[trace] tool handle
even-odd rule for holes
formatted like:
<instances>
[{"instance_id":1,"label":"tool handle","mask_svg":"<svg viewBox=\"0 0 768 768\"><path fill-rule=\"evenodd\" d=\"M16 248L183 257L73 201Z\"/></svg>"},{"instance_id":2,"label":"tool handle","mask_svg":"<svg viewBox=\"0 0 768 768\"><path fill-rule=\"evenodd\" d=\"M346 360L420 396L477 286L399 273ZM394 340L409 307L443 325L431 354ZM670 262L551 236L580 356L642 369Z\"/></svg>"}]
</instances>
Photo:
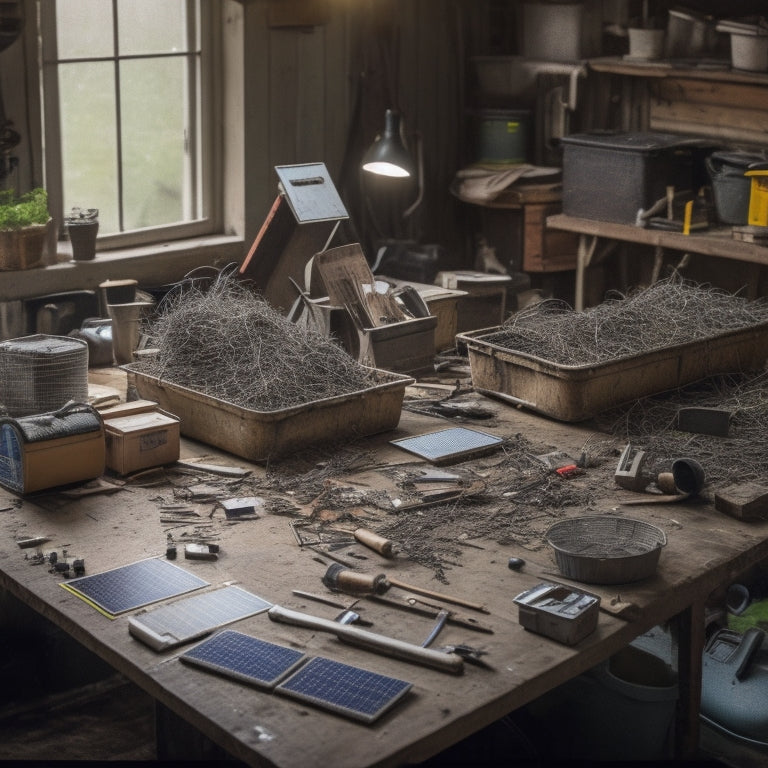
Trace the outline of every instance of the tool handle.
<instances>
[{"instance_id":1,"label":"tool handle","mask_svg":"<svg viewBox=\"0 0 768 768\"><path fill-rule=\"evenodd\" d=\"M323 582L329 589L358 595L374 593L385 591L387 587L385 574L372 575L359 573L345 568L337 562L329 566L323 578Z\"/></svg>"},{"instance_id":2,"label":"tool handle","mask_svg":"<svg viewBox=\"0 0 768 768\"><path fill-rule=\"evenodd\" d=\"M462 599L409 584L390 577L386 578L390 585L396 587L418 594L446 602L462 606L485 613L489 613L488 609L484 606L480 604Z\"/></svg>"},{"instance_id":3,"label":"tool handle","mask_svg":"<svg viewBox=\"0 0 768 768\"><path fill-rule=\"evenodd\" d=\"M269 618L274 621L330 632L346 642L362 648L434 668L444 672L460 675L463 671L463 659L459 656L426 648L348 625L344 625L319 617L291 610L274 604L268 611Z\"/></svg>"},{"instance_id":4,"label":"tool handle","mask_svg":"<svg viewBox=\"0 0 768 768\"><path fill-rule=\"evenodd\" d=\"M359 528L354 531L354 538L359 542L387 558L392 558L394 554L394 545L392 541L368 529L363 528Z\"/></svg>"}]
</instances>

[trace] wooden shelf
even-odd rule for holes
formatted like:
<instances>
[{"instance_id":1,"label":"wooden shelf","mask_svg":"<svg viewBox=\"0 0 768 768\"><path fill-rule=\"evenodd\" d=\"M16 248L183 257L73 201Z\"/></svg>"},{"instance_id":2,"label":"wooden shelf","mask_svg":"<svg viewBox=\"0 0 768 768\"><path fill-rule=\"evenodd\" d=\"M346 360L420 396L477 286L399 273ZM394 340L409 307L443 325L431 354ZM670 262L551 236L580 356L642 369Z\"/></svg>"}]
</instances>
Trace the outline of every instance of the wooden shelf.
<instances>
[{"instance_id":1,"label":"wooden shelf","mask_svg":"<svg viewBox=\"0 0 768 768\"><path fill-rule=\"evenodd\" d=\"M572 217L564 214L548 216L547 227L587 235L642 244L760 264L768 266L768 247L748 242L733 239L731 227L714 229L688 235L660 230L646 229L631 225Z\"/></svg>"},{"instance_id":2,"label":"wooden shelf","mask_svg":"<svg viewBox=\"0 0 768 768\"><path fill-rule=\"evenodd\" d=\"M686 61L659 60L655 61L633 61L618 57L603 57L588 60L588 67L597 72L629 76L661 78L670 77L683 77L693 79L768 86L768 73L740 71L730 68L729 63L710 60L703 60L697 64Z\"/></svg>"},{"instance_id":3,"label":"wooden shelf","mask_svg":"<svg viewBox=\"0 0 768 768\"><path fill-rule=\"evenodd\" d=\"M547 217L546 224L548 228L571 232L579 235L576 269L574 308L580 312L584 307L584 291L585 273L590 264L597 242L601 238L616 241L630 242L655 247L658 261L664 249L671 249L689 253L700 254L768 266L768 247L733 239L731 228L712 229L705 232L686 235L680 233L641 228L631 225L572 217L564 214Z\"/></svg>"}]
</instances>

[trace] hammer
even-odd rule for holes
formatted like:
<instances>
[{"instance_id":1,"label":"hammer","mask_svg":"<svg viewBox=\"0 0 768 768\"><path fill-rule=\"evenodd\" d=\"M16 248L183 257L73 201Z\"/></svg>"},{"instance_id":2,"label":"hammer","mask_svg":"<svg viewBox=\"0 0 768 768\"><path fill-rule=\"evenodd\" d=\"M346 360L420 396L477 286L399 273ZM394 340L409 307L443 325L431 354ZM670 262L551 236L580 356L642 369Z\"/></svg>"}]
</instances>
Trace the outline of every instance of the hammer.
<instances>
[{"instance_id":1,"label":"hammer","mask_svg":"<svg viewBox=\"0 0 768 768\"><path fill-rule=\"evenodd\" d=\"M490 613L483 605L412 585L387 576L384 573L372 576L354 572L345 568L336 562L329 566L322 580L326 587L334 591L339 591L351 594L381 594L385 592L392 586L435 599L465 607L485 613Z\"/></svg>"}]
</instances>

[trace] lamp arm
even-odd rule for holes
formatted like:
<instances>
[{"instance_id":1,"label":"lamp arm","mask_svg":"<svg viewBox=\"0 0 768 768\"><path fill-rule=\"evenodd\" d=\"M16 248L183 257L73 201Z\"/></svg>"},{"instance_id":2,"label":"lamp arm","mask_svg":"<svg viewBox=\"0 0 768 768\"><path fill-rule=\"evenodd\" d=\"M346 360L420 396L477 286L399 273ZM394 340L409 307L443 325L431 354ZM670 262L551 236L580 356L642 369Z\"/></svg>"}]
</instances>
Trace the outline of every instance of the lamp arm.
<instances>
[{"instance_id":1,"label":"lamp arm","mask_svg":"<svg viewBox=\"0 0 768 768\"><path fill-rule=\"evenodd\" d=\"M424 195L424 170L422 144L421 134L417 132L413 134L416 151L417 163L417 196L413 203L403 212L402 217L405 219L411 216L421 203Z\"/></svg>"}]
</instances>

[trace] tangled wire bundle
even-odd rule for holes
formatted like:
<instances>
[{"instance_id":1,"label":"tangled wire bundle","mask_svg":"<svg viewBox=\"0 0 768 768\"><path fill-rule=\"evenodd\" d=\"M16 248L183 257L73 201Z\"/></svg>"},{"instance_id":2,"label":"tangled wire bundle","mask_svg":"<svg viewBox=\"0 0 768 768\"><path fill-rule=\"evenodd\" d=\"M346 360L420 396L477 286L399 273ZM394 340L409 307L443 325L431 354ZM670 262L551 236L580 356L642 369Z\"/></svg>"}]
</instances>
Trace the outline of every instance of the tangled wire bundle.
<instances>
[{"instance_id":1,"label":"tangled wire bundle","mask_svg":"<svg viewBox=\"0 0 768 768\"><path fill-rule=\"evenodd\" d=\"M149 344L159 351L136 364L137 370L245 408L263 411L272 411L360 391L377 383L375 373L359 364L331 339L317 332L298 327L233 276L222 273L207 287L192 283L182 285L164 299L155 318L146 330Z\"/></svg>"},{"instance_id":2,"label":"tangled wire bundle","mask_svg":"<svg viewBox=\"0 0 768 768\"><path fill-rule=\"evenodd\" d=\"M586 365L620 359L751 327L768 321L768 302L753 301L710 287L670 278L638 291L605 302L581 312L575 311L562 302L550 300L536 304L514 315L497 331L482 338L502 347L564 365Z\"/></svg>"},{"instance_id":3,"label":"tangled wire bundle","mask_svg":"<svg viewBox=\"0 0 768 768\"><path fill-rule=\"evenodd\" d=\"M732 376L718 376L673 392L639 400L626 407L602 414L601 427L612 434L648 452L649 470L668 471L673 460L685 456L693 457L703 465L709 483L714 487L740 482L763 482L768 460L768 372L764 371L754 375ZM679 431L678 416L680 409L687 406L723 409L731 413L728 437Z\"/></svg>"}]
</instances>

